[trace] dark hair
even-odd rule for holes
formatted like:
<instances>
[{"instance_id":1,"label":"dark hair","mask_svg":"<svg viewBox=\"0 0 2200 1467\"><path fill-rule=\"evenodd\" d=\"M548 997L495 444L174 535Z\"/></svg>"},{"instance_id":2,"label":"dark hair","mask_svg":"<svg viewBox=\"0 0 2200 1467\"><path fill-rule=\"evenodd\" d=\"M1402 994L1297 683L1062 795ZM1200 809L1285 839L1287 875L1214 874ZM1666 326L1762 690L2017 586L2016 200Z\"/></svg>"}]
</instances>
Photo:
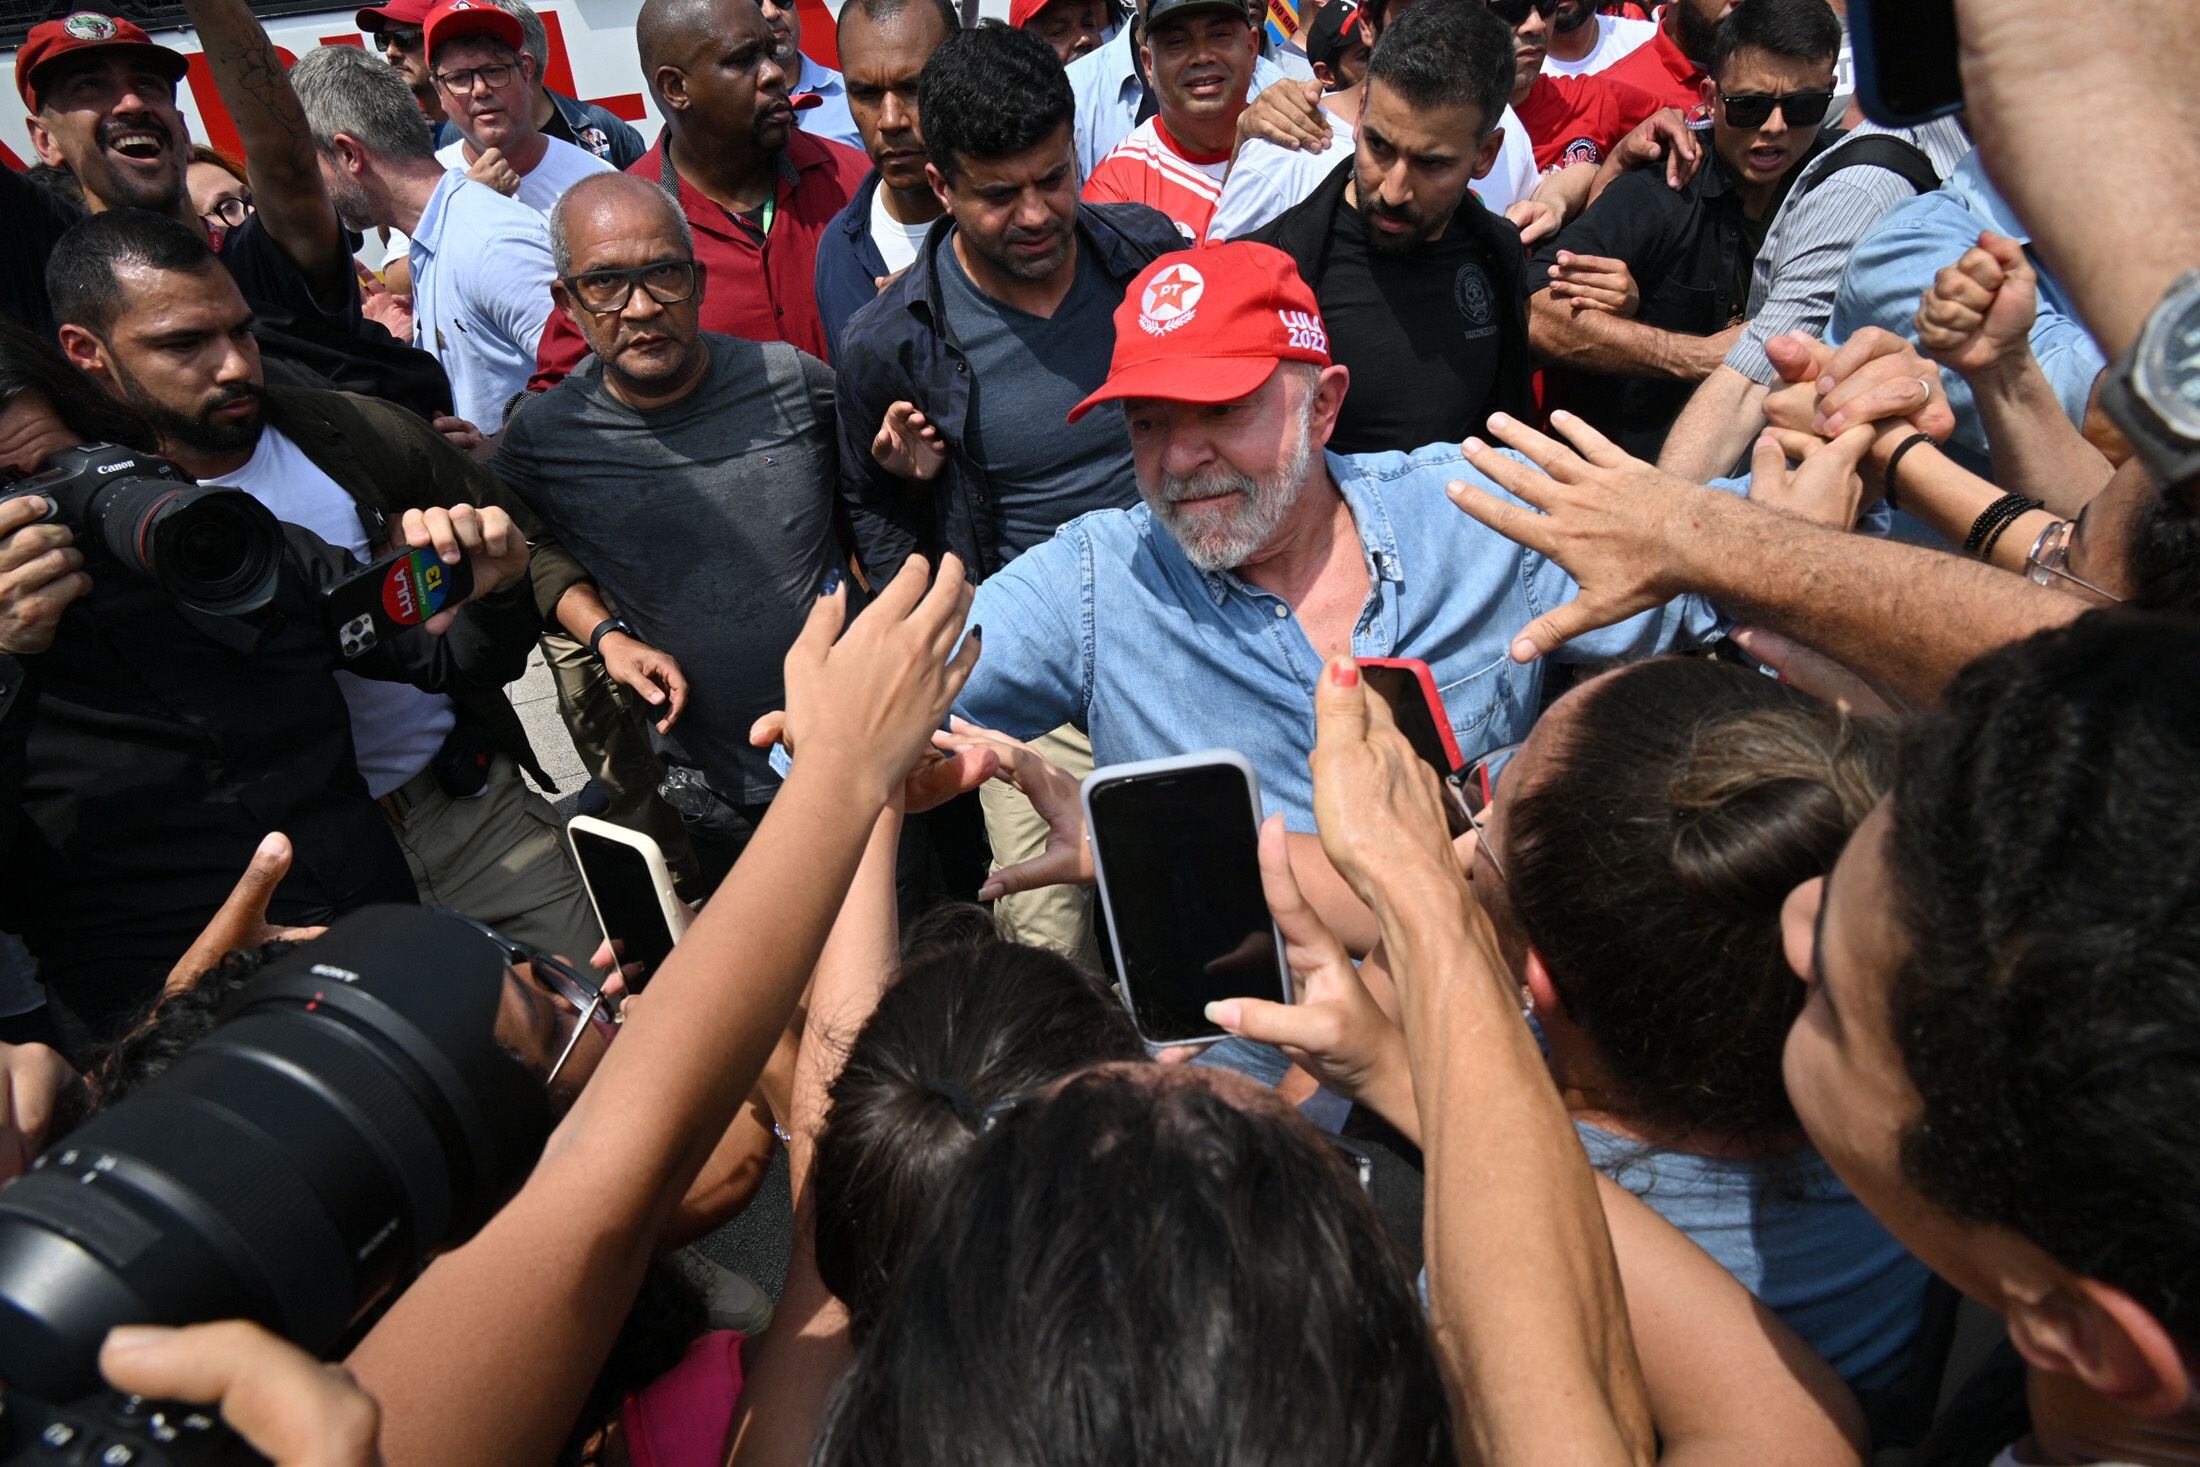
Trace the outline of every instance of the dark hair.
<instances>
[{"instance_id":1,"label":"dark hair","mask_svg":"<svg viewBox=\"0 0 2200 1467\"><path fill-rule=\"evenodd\" d=\"M190 163L195 164L208 164L221 168L240 184L248 181L243 167L227 155L205 144L195 142L190 149Z\"/></svg>"},{"instance_id":2,"label":"dark hair","mask_svg":"<svg viewBox=\"0 0 2200 1467\"><path fill-rule=\"evenodd\" d=\"M53 165L41 161L33 164L24 170L24 177L43 186L81 209L85 203L81 182L67 164Z\"/></svg>"},{"instance_id":3,"label":"dark hair","mask_svg":"<svg viewBox=\"0 0 2200 1467\"><path fill-rule=\"evenodd\" d=\"M1036 147L1073 122L1075 100L1064 69L1051 44L1032 31L1009 28L984 28L952 34L928 59L920 79L919 106L927 157L950 182L957 176L960 160L990 161L1012 157Z\"/></svg>"},{"instance_id":4,"label":"dark hair","mask_svg":"<svg viewBox=\"0 0 2200 1467\"><path fill-rule=\"evenodd\" d=\"M1758 50L1786 59L1809 62L1830 61L1838 56L1843 36L1841 23L1826 0L1742 0L1718 25L1705 70L1715 79L1725 71L1728 62L1741 50Z\"/></svg>"},{"instance_id":5,"label":"dark hair","mask_svg":"<svg viewBox=\"0 0 2200 1467\"><path fill-rule=\"evenodd\" d=\"M1514 48L1510 30L1478 0L1421 0L1382 33L1371 56L1365 81L1371 86L1379 82L1417 110L1469 105L1477 110L1483 137L1499 124L1514 84Z\"/></svg>"},{"instance_id":6,"label":"dark hair","mask_svg":"<svg viewBox=\"0 0 2200 1467\"><path fill-rule=\"evenodd\" d=\"M189 1047L210 1032L227 1002L270 963L292 951L298 943L280 939L233 951L186 988L160 994L141 1010L138 1017L93 1063L88 1074L97 1109L106 1108L147 1085L164 1073Z\"/></svg>"},{"instance_id":7,"label":"dark hair","mask_svg":"<svg viewBox=\"0 0 2200 1467\"><path fill-rule=\"evenodd\" d=\"M90 215L72 225L55 244L46 264L45 285L58 322L77 325L103 336L124 308L118 273L127 268L198 273L216 267L218 263L204 236L170 217L141 209L111 209Z\"/></svg>"},{"instance_id":8,"label":"dark hair","mask_svg":"<svg viewBox=\"0 0 2200 1467\"><path fill-rule=\"evenodd\" d=\"M2130 1293L2189 1350L2200 1343L2200 1150L2191 1145L2191 1117L2200 1110L2200 774L2200 633L2189 620L2099 611L1977 660L1949 685L1944 711L1918 724L1901 751L1886 858L1895 919L1909 946L1891 996L1892 1023L1923 1110L1901 1139L1904 1171L1925 1196L1960 1219L2013 1230L2076 1272Z\"/></svg>"},{"instance_id":9,"label":"dark hair","mask_svg":"<svg viewBox=\"0 0 2200 1467\"><path fill-rule=\"evenodd\" d=\"M922 6L927 0L847 0L842 17L850 10L859 12L875 24L882 24L891 20L913 5ZM961 14L953 0L928 0L951 36L963 30Z\"/></svg>"},{"instance_id":10,"label":"dark hair","mask_svg":"<svg viewBox=\"0 0 2200 1467\"><path fill-rule=\"evenodd\" d=\"M158 450L158 434L131 409L106 395L93 379L73 367L45 338L12 320L0 316L0 407L29 390L44 396L68 431L86 442L115 442L150 453Z\"/></svg>"},{"instance_id":11,"label":"dark hair","mask_svg":"<svg viewBox=\"0 0 2200 1467\"><path fill-rule=\"evenodd\" d=\"M2200 518L2193 498L2200 490L2161 490L2150 497L2132 524L2129 548L2132 581L2137 588L2133 603L2148 610L2200 613Z\"/></svg>"},{"instance_id":12,"label":"dark hair","mask_svg":"<svg viewBox=\"0 0 2200 1467\"><path fill-rule=\"evenodd\" d=\"M853 1043L830 1093L830 1111L815 1154L816 1250L820 1278L849 1307L855 1337L863 1338L957 1167L975 1145L979 1115L989 1104L1026 1094L1094 1063L1145 1058L1136 1033L1114 992L1076 964L1050 950L1004 941L982 909L951 905L926 918L897 979Z\"/></svg>"},{"instance_id":13,"label":"dark hair","mask_svg":"<svg viewBox=\"0 0 2200 1467\"><path fill-rule=\"evenodd\" d=\"M1568 1016L1596 1046L1629 1114L1665 1131L1777 1144L1798 1125L1781 1078L1784 1039L1807 994L1784 958L1780 911L1793 888L1829 872L1850 834L1883 792L1892 753L1888 736L1754 672L1702 658L1669 658L1629 666L1574 696L1534 782L1509 803L1502 846L1506 898L1547 969Z\"/></svg>"},{"instance_id":14,"label":"dark hair","mask_svg":"<svg viewBox=\"0 0 2200 1467\"><path fill-rule=\"evenodd\" d=\"M1089 1073L1002 1119L958 1177L829 1409L812 1460L821 1467L999 1462L1070 1464L1434 1464L1452 1461L1451 1429L1428 1327L1408 1276L1374 1212L1332 1149L1278 1101L1241 1111L1196 1073L1146 1066Z\"/></svg>"}]
</instances>

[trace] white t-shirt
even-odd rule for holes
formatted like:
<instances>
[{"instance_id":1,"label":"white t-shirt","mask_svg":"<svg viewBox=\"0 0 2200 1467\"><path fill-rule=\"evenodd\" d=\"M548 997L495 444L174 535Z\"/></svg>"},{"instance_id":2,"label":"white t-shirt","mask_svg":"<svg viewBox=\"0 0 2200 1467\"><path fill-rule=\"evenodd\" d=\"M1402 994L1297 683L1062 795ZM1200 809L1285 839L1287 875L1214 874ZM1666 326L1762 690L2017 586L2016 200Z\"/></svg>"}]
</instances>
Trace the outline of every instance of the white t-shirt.
<instances>
[{"instance_id":1,"label":"white t-shirt","mask_svg":"<svg viewBox=\"0 0 2200 1467\"><path fill-rule=\"evenodd\" d=\"M456 715L450 699L403 683L372 679L337 670L333 675L348 707L359 772L373 798L391 793L426 767L452 731ZM305 456L295 443L272 427L265 427L251 459L237 472L203 481L241 489L266 506L280 520L309 530L332 545L342 548L363 565L371 558L364 527L352 497Z\"/></svg>"},{"instance_id":2,"label":"white t-shirt","mask_svg":"<svg viewBox=\"0 0 2200 1467\"><path fill-rule=\"evenodd\" d=\"M523 176L514 198L545 215L565 190L580 179L595 173L614 171L607 162L588 151L556 138L545 138L546 151L534 168ZM465 172L469 166L464 151L466 143L461 139L436 152L436 158L447 168Z\"/></svg>"},{"instance_id":3,"label":"white t-shirt","mask_svg":"<svg viewBox=\"0 0 2200 1467\"><path fill-rule=\"evenodd\" d=\"M1656 22L1609 16L1592 13L1588 25L1598 28L1597 39L1588 53L1578 61L1566 61L1547 53L1542 67L1546 74L1567 76L1592 74L1603 71L1651 39L1656 31Z\"/></svg>"},{"instance_id":4,"label":"white t-shirt","mask_svg":"<svg viewBox=\"0 0 2200 1467\"><path fill-rule=\"evenodd\" d=\"M870 207L870 229L872 240L884 261L888 275L902 271L914 262L923 239L930 227L930 221L913 225L905 224L893 217L887 208L887 190L882 184L874 190Z\"/></svg>"},{"instance_id":5,"label":"white t-shirt","mask_svg":"<svg viewBox=\"0 0 2200 1467\"><path fill-rule=\"evenodd\" d=\"M1206 235L1208 243L1236 238L1255 230L1306 198L1355 149L1356 131L1353 123L1330 111L1331 142L1320 152L1287 149L1258 138L1243 144L1227 175ZM1490 173L1471 186L1486 208L1499 214L1516 201L1531 196L1538 181L1532 147L1523 125L1508 105L1500 120L1505 135Z\"/></svg>"}]
</instances>

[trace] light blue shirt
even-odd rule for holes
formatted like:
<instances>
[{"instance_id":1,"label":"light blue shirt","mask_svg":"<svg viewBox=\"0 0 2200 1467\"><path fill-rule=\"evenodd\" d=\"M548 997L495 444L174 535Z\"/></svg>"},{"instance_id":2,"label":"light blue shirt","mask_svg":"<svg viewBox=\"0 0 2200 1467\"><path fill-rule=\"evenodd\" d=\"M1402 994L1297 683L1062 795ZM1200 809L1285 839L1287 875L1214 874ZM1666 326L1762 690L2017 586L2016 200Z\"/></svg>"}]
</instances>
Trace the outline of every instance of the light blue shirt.
<instances>
[{"instance_id":1,"label":"light blue shirt","mask_svg":"<svg viewBox=\"0 0 2200 1467\"><path fill-rule=\"evenodd\" d=\"M1314 829L1309 758L1314 742L1313 698L1322 664L1289 603L1227 572L1201 572L1144 505L1083 515L987 579L978 589L970 620L983 628L983 654L955 709L962 717L1025 739L1069 723L1089 733L1097 766L1218 748L1234 748L1255 765L1267 814L1281 812L1294 830ZM1484 528L1450 502L1443 486L1457 478L1511 498L1467 463L1455 445L1434 445L1410 454L1328 455L1327 465L1358 527L1371 586L1351 641L1356 657L1416 657L1430 666L1462 753L1468 758L1524 739L1543 701L1545 661L1516 665L1508 646L1528 622L1577 596L1578 584L1557 564ZM1685 597L1572 641L1557 656L1567 662L1649 656L1710 635L1717 615L1701 598Z\"/></svg>"},{"instance_id":2,"label":"light blue shirt","mask_svg":"<svg viewBox=\"0 0 2200 1467\"><path fill-rule=\"evenodd\" d=\"M1078 171L1081 180L1134 129L1146 93L1134 60L1133 24L1125 23L1105 44L1068 64L1067 72L1075 98L1074 137ZM1256 58L1248 95L1256 96L1272 84L1288 79L1285 72L1266 56Z\"/></svg>"},{"instance_id":3,"label":"light blue shirt","mask_svg":"<svg viewBox=\"0 0 2200 1467\"><path fill-rule=\"evenodd\" d=\"M813 93L823 99L819 106L796 112L796 124L810 134L828 139L862 151L864 146L848 105L842 74L811 59L805 53L799 76L789 89L793 93Z\"/></svg>"},{"instance_id":4,"label":"light blue shirt","mask_svg":"<svg viewBox=\"0 0 2200 1467\"><path fill-rule=\"evenodd\" d=\"M451 382L456 413L490 434L501 427L505 403L524 389L535 368L540 340L553 305L549 289L554 273L546 221L536 210L456 171L445 173L411 233L408 252L414 291L414 344L438 358Z\"/></svg>"},{"instance_id":5,"label":"light blue shirt","mask_svg":"<svg viewBox=\"0 0 2200 1467\"><path fill-rule=\"evenodd\" d=\"M1891 208L1856 244L1835 299L1827 339L1836 345L1864 327L1876 325L1915 343L1914 318L1939 269L1954 264L1985 229L2025 242L2029 231L1991 184L1975 150L1960 161L1941 188ZM2029 336L2032 350L2073 423L2081 424L2095 382L2107 360L2078 319L2067 295L2034 255L2040 283L2038 314ZM1945 448L1952 458L1977 474L1992 477L1987 441L1971 389L1957 373L1942 373L1958 426Z\"/></svg>"}]
</instances>

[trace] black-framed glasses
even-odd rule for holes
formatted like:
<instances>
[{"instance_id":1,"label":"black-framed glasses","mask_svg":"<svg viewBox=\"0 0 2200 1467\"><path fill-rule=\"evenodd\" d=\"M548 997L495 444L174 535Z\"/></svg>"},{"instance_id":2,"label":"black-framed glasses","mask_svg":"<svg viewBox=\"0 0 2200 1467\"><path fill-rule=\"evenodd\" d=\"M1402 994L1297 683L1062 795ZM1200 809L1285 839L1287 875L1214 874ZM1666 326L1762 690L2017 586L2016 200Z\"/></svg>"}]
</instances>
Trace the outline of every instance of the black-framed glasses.
<instances>
[{"instance_id":1,"label":"black-framed glasses","mask_svg":"<svg viewBox=\"0 0 2200 1467\"><path fill-rule=\"evenodd\" d=\"M1488 855L1500 878L1510 881L1489 833L1486 819L1502 773L1523 745L1511 744L1490 751L1478 757L1452 778L1452 784L1461 796L1469 823L1476 832L1478 849Z\"/></svg>"},{"instance_id":2,"label":"black-framed glasses","mask_svg":"<svg viewBox=\"0 0 2200 1467\"><path fill-rule=\"evenodd\" d=\"M1547 20L1556 12L1561 0L1487 0L1487 9L1510 27L1517 27L1525 22L1532 11Z\"/></svg>"},{"instance_id":3,"label":"black-framed glasses","mask_svg":"<svg viewBox=\"0 0 2200 1467\"><path fill-rule=\"evenodd\" d=\"M562 958L508 937L483 922L447 908L439 909L496 944L509 964L516 967L524 963L549 995L574 1011L576 1019L562 1051L544 1079L545 1087L553 1083L577 1046L581 1033L592 1027L609 1043L616 1035L622 1017L618 1000Z\"/></svg>"},{"instance_id":4,"label":"black-framed glasses","mask_svg":"<svg viewBox=\"0 0 2200 1467\"><path fill-rule=\"evenodd\" d=\"M1728 124L1741 128L1756 128L1766 124L1774 110L1779 110L1788 126L1803 127L1818 125L1826 117L1835 94L1831 90L1792 93L1781 95L1755 93L1723 94L1721 98Z\"/></svg>"},{"instance_id":5,"label":"black-framed glasses","mask_svg":"<svg viewBox=\"0 0 2200 1467\"><path fill-rule=\"evenodd\" d=\"M424 41L424 33L421 29L402 27L385 27L376 33L378 43L384 50L393 49L409 54L420 49Z\"/></svg>"},{"instance_id":6,"label":"black-framed glasses","mask_svg":"<svg viewBox=\"0 0 2200 1467\"><path fill-rule=\"evenodd\" d=\"M475 89L477 80L492 91L502 89L510 83L519 69L515 64L500 63L480 67L436 73L433 79L453 96L469 96Z\"/></svg>"},{"instance_id":7,"label":"black-framed glasses","mask_svg":"<svg viewBox=\"0 0 2200 1467\"><path fill-rule=\"evenodd\" d=\"M673 260L625 269L603 269L559 277L559 281L582 307L596 314L613 314L625 309L637 285L660 305L677 305L695 296L703 271L695 260Z\"/></svg>"},{"instance_id":8,"label":"black-framed glasses","mask_svg":"<svg viewBox=\"0 0 2200 1467\"><path fill-rule=\"evenodd\" d=\"M256 210L250 194L248 190L242 195L224 198L199 216L211 228L217 225L232 229L241 227Z\"/></svg>"}]
</instances>

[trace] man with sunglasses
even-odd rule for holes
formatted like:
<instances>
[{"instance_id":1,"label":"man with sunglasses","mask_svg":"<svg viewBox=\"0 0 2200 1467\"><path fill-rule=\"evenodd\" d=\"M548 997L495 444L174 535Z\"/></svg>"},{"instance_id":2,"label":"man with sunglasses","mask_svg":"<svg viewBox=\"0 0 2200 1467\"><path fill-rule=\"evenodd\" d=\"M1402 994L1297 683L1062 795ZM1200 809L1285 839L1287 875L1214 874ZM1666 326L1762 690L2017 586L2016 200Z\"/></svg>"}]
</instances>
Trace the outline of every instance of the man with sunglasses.
<instances>
[{"instance_id":1,"label":"man with sunglasses","mask_svg":"<svg viewBox=\"0 0 2200 1467\"><path fill-rule=\"evenodd\" d=\"M389 0L385 4L359 9L354 20L359 30L371 38L372 46L406 82L433 134L441 128L448 118L441 94L428 70L424 28L428 14L434 7L430 0Z\"/></svg>"},{"instance_id":2,"label":"man with sunglasses","mask_svg":"<svg viewBox=\"0 0 2200 1467\"><path fill-rule=\"evenodd\" d=\"M445 167L462 170L544 213L569 186L590 174L611 171L611 165L586 149L550 136L538 125L534 90L539 68L524 50L524 32L518 17L483 0L446 0L429 13L424 30L429 73L442 98L448 120L461 136L435 155Z\"/></svg>"},{"instance_id":3,"label":"man with sunglasses","mask_svg":"<svg viewBox=\"0 0 2200 1467\"><path fill-rule=\"evenodd\" d=\"M611 676L651 706L658 749L669 771L691 771L685 827L707 884L715 885L731 867L777 792L781 779L746 737L755 718L783 706L782 664L827 575L841 558L833 526L836 421L832 372L785 342L758 343L701 329L705 291L722 288L701 265L684 215L648 177L609 174L576 184L552 211L557 305L592 351L559 385L516 408L494 463L495 472L540 516L554 538L593 578L577 583L537 582L541 610L601 657ZM691 689L682 667L700 673Z\"/></svg>"},{"instance_id":4,"label":"man with sunglasses","mask_svg":"<svg viewBox=\"0 0 2200 1467\"><path fill-rule=\"evenodd\" d=\"M1663 105L1659 98L1637 85L1600 76L1558 76L1545 72L1554 16L1563 0L1488 0L1488 9L1513 30L1515 78L1510 104L1527 130L1538 170L1548 170L1578 163L1601 163L1610 148Z\"/></svg>"},{"instance_id":5,"label":"man with sunglasses","mask_svg":"<svg viewBox=\"0 0 2200 1467\"><path fill-rule=\"evenodd\" d=\"M1602 14L1593 0L1558 0L1552 18L1545 72L1560 76L1593 75L1606 70L1651 40L1658 29L1654 22L1607 12Z\"/></svg>"},{"instance_id":6,"label":"man with sunglasses","mask_svg":"<svg viewBox=\"0 0 2200 1467\"><path fill-rule=\"evenodd\" d=\"M1627 172L1535 256L1528 270L1530 341L1540 359L1564 369L1550 378L1550 397L1574 408L1633 455L1653 459L1696 385L1717 368L1740 337L1754 264L1783 193L1814 146L1831 104L1842 27L1825 0L1744 0L1720 26L1702 99L1712 115L1712 147L1703 167L1678 191L1656 169ZM1553 289L1553 271L1582 257L1609 259L1623 265L1641 291L1629 317L1588 306Z\"/></svg>"}]
</instances>

